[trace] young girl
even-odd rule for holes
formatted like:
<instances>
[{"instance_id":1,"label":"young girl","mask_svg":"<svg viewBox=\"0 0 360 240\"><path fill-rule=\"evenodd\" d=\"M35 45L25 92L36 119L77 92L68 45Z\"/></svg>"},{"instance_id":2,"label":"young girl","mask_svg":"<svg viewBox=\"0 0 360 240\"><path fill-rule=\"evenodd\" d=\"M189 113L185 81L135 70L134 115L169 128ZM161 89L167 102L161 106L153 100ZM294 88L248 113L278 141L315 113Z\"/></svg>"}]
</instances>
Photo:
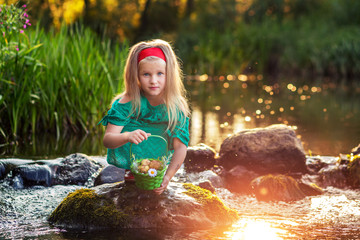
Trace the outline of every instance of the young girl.
<instances>
[{"instance_id":1,"label":"young girl","mask_svg":"<svg viewBox=\"0 0 360 240\"><path fill-rule=\"evenodd\" d=\"M185 90L182 81L182 73L176 56L169 43L162 40L154 40L147 42L141 42L133 46L130 50L127 60L124 73L125 85L125 91L117 96L113 101L112 106L108 113L101 121L104 126L107 126L103 141L104 146L108 148L107 159L109 163L121 168L130 169L131 163L129 152L131 143L138 144L146 139L152 134L159 135L165 138L169 144L169 150L173 151L173 155L160 187L154 190L155 193L160 194L166 189L169 182L178 170L185 159L189 138L189 109L185 97Z\"/></svg>"}]
</instances>

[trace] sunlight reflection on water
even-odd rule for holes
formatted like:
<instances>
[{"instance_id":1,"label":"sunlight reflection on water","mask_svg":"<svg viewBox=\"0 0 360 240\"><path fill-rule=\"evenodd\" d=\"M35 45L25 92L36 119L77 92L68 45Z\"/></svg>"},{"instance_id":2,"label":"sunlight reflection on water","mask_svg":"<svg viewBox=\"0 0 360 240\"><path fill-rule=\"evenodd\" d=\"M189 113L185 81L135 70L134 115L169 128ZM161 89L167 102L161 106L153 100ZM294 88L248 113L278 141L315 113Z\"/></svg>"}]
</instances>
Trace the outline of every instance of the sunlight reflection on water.
<instances>
[{"instance_id":1,"label":"sunlight reflection on water","mask_svg":"<svg viewBox=\"0 0 360 240\"><path fill-rule=\"evenodd\" d=\"M231 231L225 232L224 233L229 239L236 240L256 240L263 239L274 240L283 239L280 235L288 235L287 230L282 229L278 227L274 227L271 223L263 220L242 219L233 225Z\"/></svg>"}]
</instances>

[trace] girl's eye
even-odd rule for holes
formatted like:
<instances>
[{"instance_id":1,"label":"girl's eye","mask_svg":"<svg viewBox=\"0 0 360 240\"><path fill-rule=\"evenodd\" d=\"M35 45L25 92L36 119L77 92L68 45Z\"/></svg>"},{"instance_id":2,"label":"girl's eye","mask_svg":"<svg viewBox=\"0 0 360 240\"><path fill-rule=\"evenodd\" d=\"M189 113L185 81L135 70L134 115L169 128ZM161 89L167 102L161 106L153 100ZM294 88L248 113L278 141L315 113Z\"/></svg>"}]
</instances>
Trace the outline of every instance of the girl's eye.
<instances>
[{"instance_id":1,"label":"girl's eye","mask_svg":"<svg viewBox=\"0 0 360 240\"><path fill-rule=\"evenodd\" d=\"M158 72L159 77L160 75L164 75L163 74L162 72Z\"/></svg>"},{"instance_id":2,"label":"girl's eye","mask_svg":"<svg viewBox=\"0 0 360 240\"><path fill-rule=\"evenodd\" d=\"M142 74L145 76L149 76L149 74L147 73Z\"/></svg>"}]
</instances>

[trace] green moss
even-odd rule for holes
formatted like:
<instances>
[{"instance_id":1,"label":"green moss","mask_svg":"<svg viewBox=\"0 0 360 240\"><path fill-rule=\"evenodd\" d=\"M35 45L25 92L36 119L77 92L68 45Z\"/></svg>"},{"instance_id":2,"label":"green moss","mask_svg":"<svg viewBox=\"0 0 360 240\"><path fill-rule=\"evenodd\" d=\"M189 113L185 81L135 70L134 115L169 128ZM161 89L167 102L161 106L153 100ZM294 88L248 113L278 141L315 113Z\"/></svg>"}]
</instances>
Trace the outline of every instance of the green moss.
<instances>
[{"instance_id":1,"label":"green moss","mask_svg":"<svg viewBox=\"0 0 360 240\"><path fill-rule=\"evenodd\" d=\"M238 214L235 210L231 209L224 204L217 196L208 190L194 185L189 183L185 183L183 186L188 191L184 192L184 193L189 196L193 197L198 202L204 206L206 214L210 219L212 219L216 218L216 219L232 221L238 218Z\"/></svg>"},{"instance_id":2,"label":"green moss","mask_svg":"<svg viewBox=\"0 0 360 240\"><path fill-rule=\"evenodd\" d=\"M112 200L100 195L96 194L94 190L88 189L80 189L69 194L53 212L49 217L49 221L54 224L67 225L67 227L79 228L79 224L86 228L104 228L125 227L129 215L123 213L118 210Z\"/></svg>"}]
</instances>

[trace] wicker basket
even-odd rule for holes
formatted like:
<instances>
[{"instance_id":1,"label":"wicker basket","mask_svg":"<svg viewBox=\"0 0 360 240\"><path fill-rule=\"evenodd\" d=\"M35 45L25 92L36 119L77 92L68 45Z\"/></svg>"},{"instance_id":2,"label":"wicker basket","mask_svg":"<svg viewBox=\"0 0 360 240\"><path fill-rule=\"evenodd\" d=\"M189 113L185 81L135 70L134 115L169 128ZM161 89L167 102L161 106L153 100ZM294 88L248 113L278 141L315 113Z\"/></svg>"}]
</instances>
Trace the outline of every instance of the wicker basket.
<instances>
[{"instance_id":1,"label":"wicker basket","mask_svg":"<svg viewBox=\"0 0 360 240\"><path fill-rule=\"evenodd\" d=\"M152 190L160 187L167 168L167 163L166 165L168 148L167 147L167 141L163 137L156 135L149 135L148 139L137 145L131 144L130 149L130 157L133 161L131 167L131 171L135 179L135 183L137 187L146 190ZM139 172L138 168L141 164L144 159L148 159L150 162L156 160L161 162L161 168L157 170L156 176L150 176L149 173L145 173ZM140 150L139 152L136 150Z\"/></svg>"}]
</instances>

